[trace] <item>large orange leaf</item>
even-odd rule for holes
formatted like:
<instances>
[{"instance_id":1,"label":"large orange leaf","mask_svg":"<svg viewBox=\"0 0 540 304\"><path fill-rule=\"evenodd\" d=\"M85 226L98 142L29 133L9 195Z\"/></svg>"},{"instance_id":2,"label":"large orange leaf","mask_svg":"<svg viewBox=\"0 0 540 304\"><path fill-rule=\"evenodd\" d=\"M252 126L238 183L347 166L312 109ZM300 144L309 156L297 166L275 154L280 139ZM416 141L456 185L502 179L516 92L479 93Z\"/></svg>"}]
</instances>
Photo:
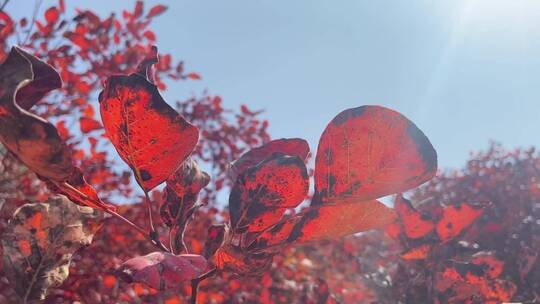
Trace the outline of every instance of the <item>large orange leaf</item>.
<instances>
[{"instance_id":1,"label":"large orange leaf","mask_svg":"<svg viewBox=\"0 0 540 304\"><path fill-rule=\"evenodd\" d=\"M349 201L344 198L336 199L337 204L326 204L320 207L309 210L303 214L302 219L294 228L287 241L305 242L326 239L334 239L360 232L384 227L395 220L395 214L393 210L376 200L364 201Z\"/></svg>"},{"instance_id":2,"label":"large orange leaf","mask_svg":"<svg viewBox=\"0 0 540 304\"><path fill-rule=\"evenodd\" d=\"M113 76L108 79L105 89L100 93L100 111L106 133L121 157L133 170L137 181L145 191L149 191L169 177L191 153L197 143L199 135L198 129L189 123L178 113L164 101L155 85L148 81L146 68L128 76ZM157 52L154 59L144 64L156 63L157 59Z\"/></svg>"},{"instance_id":3,"label":"large orange leaf","mask_svg":"<svg viewBox=\"0 0 540 304\"><path fill-rule=\"evenodd\" d=\"M433 177L436 172L437 164L436 152L427 138L417 126L405 117L397 112L380 106L363 106L343 111L330 122L321 136L316 157L315 180L315 195L313 204L319 204L328 196L336 197L346 195L352 195L361 201L374 199L387 195L404 191L417 186Z\"/></svg>"},{"instance_id":4,"label":"large orange leaf","mask_svg":"<svg viewBox=\"0 0 540 304\"><path fill-rule=\"evenodd\" d=\"M279 153L275 153L259 164L246 170L237 180L231 191L229 204L232 226L235 232L254 232L261 231L275 223L280 219L287 208L294 208L304 200L307 195L309 187L308 173L303 160L297 156L290 156Z\"/></svg>"},{"instance_id":5,"label":"large orange leaf","mask_svg":"<svg viewBox=\"0 0 540 304\"><path fill-rule=\"evenodd\" d=\"M358 201L348 198L339 198L335 204L330 202L320 206L310 207L295 216L282 220L275 225L261 233L248 248L255 250L263 250L267 248L282 245L293 242L302 242L315 241L325 239L334 239L360 232L384 227L395 220L395 214L393 210L376 200L364 201Z\"/></svg>"}]
</instances>

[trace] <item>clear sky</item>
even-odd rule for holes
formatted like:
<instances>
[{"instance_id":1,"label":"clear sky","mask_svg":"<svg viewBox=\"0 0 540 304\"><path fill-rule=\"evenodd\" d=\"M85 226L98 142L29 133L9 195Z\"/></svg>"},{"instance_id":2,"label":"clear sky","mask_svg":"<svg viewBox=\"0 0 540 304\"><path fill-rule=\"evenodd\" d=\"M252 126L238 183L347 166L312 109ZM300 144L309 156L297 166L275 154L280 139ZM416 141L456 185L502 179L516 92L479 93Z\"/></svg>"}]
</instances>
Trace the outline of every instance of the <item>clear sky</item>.
<instances>
[{"instance_id":1,"label":"clear sky","mask_svg":"<svg viewBox=\"0 0 540 304\"><path fill-rule=\"evenodd\" d=\"M380 104L402 112L419 126L430 139L438 151L440 166L444 168L462 167L471 150L486 148L490 139L501 141L507 147L538 145L540 140L540 1L536 0L392 0L296 0L221 0L217 1L193 0L189 1L147 1L147 7L156 3L169 4L169 10L154 23L160 49L186 61L187 69L199 72L204 79L199 82L184 82L171 86L165 96L170 102L208 89L211 94L220 94L229 108L247 104L256 109L265 109L264 117L270 120L270 130L273 137L304 137L315 151L319 136L328 121L341 110L366 104ZM133 6L133 1L94 0L90 1L67 1L67 8L89 7L101 13ZM8 4L7 11L29 14L35 2L28 0L15 0ZM47 0L41 7L45 8L57 2Z\"/></svg>"}]
</instances>

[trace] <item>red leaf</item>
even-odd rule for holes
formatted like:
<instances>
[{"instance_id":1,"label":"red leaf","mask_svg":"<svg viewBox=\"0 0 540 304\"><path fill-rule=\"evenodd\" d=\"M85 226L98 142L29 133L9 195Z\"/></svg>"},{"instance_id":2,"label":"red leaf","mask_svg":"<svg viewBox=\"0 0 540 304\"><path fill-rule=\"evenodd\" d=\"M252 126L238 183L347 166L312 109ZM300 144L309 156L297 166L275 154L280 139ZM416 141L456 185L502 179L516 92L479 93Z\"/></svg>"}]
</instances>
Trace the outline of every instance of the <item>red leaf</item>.
<instances>
[{"instance_id":1,"label":"red leaf","mask_svg":"<svg viewBox=\"0 0 540 304\"><path fill-rule=\"evenodd\" d=\"M487 277L493 279L497 278L502 273L504 266L504 262L495 257L493 253L489 252L479 252L475 254L474 253L471 263L482 266L485 269Z\"/></svg>"},{"instance_id":2,"label":"red leaf","mask_svg":"<svg viewBox=\"0 0 540 304\"><path fill-rule=\"evenodd\" d=\"M417 186L430 179L435 175L437 166L437 158L436 153L426 136L410 121L402 115L392 110L377 106L363 106L343 111L332 120L323 133L320 140L316 158L315 177L315 191L314 204L320 203L326 196L352 195L361 200L368 200L407 190Z\"/></svg>"},{"instance_id":3,"label":"red leaf","mask_svg":"<svg viewBox=\"0 0 540 304\"><path fill-rule=\"evenodd\" d=\"M137 1L135 7L133 15L134 18L138 18L138 17L142 16L143 10L143 5L144 5L143 1Z\"/></svg>"},{"instance_id":4,"label":"red leaf","mask_svg":"<svg viewBox=\"0 0 540 304\"><path fill-rule=\"evenodd\" d=\"M382 228L386 226L395 220L395 214L393 210L376 200L366 201L361 202L353 200L348 202L346 199L338 199L336 204L326 204L318 208L312 208L303 214L302 219L293 230L289 237L289 241L295 240L299 242L313 241L323 239L333 239L368 230Z\"/></svg>"},{"instance_id":5,"label":"red leaf","mask_svg":"<svg viewBox=\"0 0 540 304\"><path fill-rule=\"evenodd\" d=\"M422 245L408 250L402 254L401 253L401 258L404 260L423 260L427 258L431 250L432 246L428 244L424 244Z\"/></svg>"},{"instance_id":6,"label":"red leaf","mask_svg":"<svg viewBox=\"0 0 540 304\"><path fill-rule=\"evenodd\" d=\"M436 230L442 242L445 242L457 236L474 222L483 212L483 208L474 207L466 203L462 203L458 205L445 207L443 210L442 218L437 222Z\"/></svg>"},{"instance_id":7,"label":"red leaf","mask_svg":"<svg viewBox=\"0 0 540 304\"><path fill-rule=\"evenodd\" d=\"M196 278L204 272L207 266L207 261L203 256L191 254L178 255L178 256L162 252L154 252L147 255L133 258L123 263L117 271L118 275L128 283L137 282L143 283L148 286L160 290L173 289L177 289L180 283L191 280Z\"/></svg>"},{"instance_id":8,"label":"red leaf","mask_svg":"<svg viewBox=\"0 0 540 304\"><path fill-rule=\"evenodd\" d=\"M294 208L304 200L307 195L309 184L308 174L303 160L296 156L289 156L279 153L275 153L259 164L245 171L237 180L231 191L229 199L229 207L232 226L235 232L254 232L261 231L279 220L287 208Z\"/></svg>"},{"instance_id":9,"label":"red leaf","mask_svg":"<svg viewBox=\"0 0 540 304\"><path fill-rule=\"evenodd\" d=\"M59 0L59 4L58 5L61 13L62 11L62 13L65 12L65 4L64 0Z\"/></svg>"},{"instance_id":10,"label":"red leaf","mask_svg":"<svg viewBox=\"0 0 540 304\"><path fill-rule=\"evenodd\" d=\"M187 74L187 77L192 80L199 80L201 79L200 75L194 72L190 72L192 73Z\"/></svg>"},{"instance_id":11,"label":"red leaf","mask_svg":"<svg viewBox=\"0 0 540 304\"><path fill-rule=\"evenodd\" d=\"M200 191L210 183L210 176L199 167L197 163L193 159L189 158L176 170L176 172L167 179L167 187L174 191L177 196L182 197L186 197L189 199L195 199Z\"/></svg>"},{"instance_id":12,"label":"red leaf","mask_svg":"<svg viewBox=\"0 0 540 304\"><path fill-rule=\"evenodd\" d=\"M435 226L432 219L427 217L414 209L410 201L406 199L400 194L396 198L395 205L395 209L401 221L405 235L409 238L414 239L423 237L432 232Z\"/></svg>"},{"instance_id":13,"label":"red leaf","mask_svg":"<svg viewBox=\"0 0 540 304\"><path fill-rule=\"evenodd\" d=\"M167 10L167 6L163 5L155 5L157 6L153 6L149 11L146 17L149 18L151 18L161 14Z\"/></svg>"},{"instance_id":14,"label":"red leaf","mask_svg":"<svg viewBox=\"0 0 540 304\"><path fill-rule=\"evenodd\" d=\"M137 181L145 191L149 191L170 176L191 153L197 143L199 134L198 129L189 123L163 100L156 87L140 74L136 73L129 76L113 76L108 79L106 87L100 95L100 111L105 130L108 136L123 160L134 170Z\"/></svg>"},{"instance_id":15,"label":"red leaf","mask_svg":"<svg viewBox=\"0 0 540 304\"><path fill-rule=\"evenodd\" d=\"M273 140L259 147L252 149L244 154L231 165L233 178L234 179L248 168L256 165L271 155L277 152L292 156L297 156L304 161L305 161L309 153L309 145L304 139L294 138L283 138L281 139Z\"/></svg>"},{"instance_id":16,"label":"red leaf","mask_svg":"<svg viewBox=\"0 0 540 304\"><path fill-rule=\"evenodd\" d=\"M199 193L210 181L210 177L206 172L202 171L194 160L188 158L178 169L174 174L167 179L162 204L160 208L160 214L161 218L166 225L171 228L171 234L174 238L175 252L182 250L183 245L182 241L184 229L192 215L200 206L197 202Z\"/></svg>"},{"instance_id":17,"label":"red leaf","mask_svg":"<svg viewBox=\"0 0 540 304\"><path fill-rule=\"evenodd\" d=\"M149 40L154 41L156 40L155 34L152 31L148 30L143 33L144 37L145 37Z\"/></svg>"},{"instance_id":18,"label":"red leaf","mask_svg":"<svg viewBox=\"0 0 540 304\"><path fill-rule=\"evenodd\" d=\"M61 81L59 76L51 66L18 48L14 47L0 68L0 78L5 79L4 86L0 90L0 108L2 109L0 117L0 138L5 147L14 154L33 171L42 176L57 181L65 181L70 177L74 169L69 151L54 126L45 120L26 111L44 96L48 92L61 86ZM21 86L17 84L28 81L27 85ZM12 97L16 95L16 101Z\"/></svg>"},{"instance_id":19,"label":"red leaf","mask_svg":"<svg viewBox=\"0 0 540 304\"><path fill-rule=\"evenodd\" d=\"M228 245L220 247L213 256L214 263L218 269L232 272L241 275L261 275L269 270L272 264L273 255L259 254L251 254L243 251L236 247Z\"/></svg>"},{"instance_id":20,"label":"red leaf","mask_svg":"<svg viewBox=\"0 0 540 304\"><path fill-rule=\"evenodd\" d=\"M81 132L86 134L95 130L98 130L103 128L100 122L92 118L86 117L81 117L79 121Z\"/></svg>"},{"instance_id":21,"label":"red leaf","mask_svg":"<svg viewBox=\"0 0 540 304\"><path fill-rule=\"evenodd\" d=\"M52 24L56 23L59 17L59 12L57 8L55 7L51 7L45 11L45 18L48 24Z\"/></svg>"},{"instance_id":22,"label":"red leaf","mask_svg":"<svg viewBox=\"0 0 540 304\"><path fill-rule=\"evenodd\" d=\"M204 247L204 256L209 259L218 249L218 248L222 247L223 241L224 243L225 236L228 232L228 226L224 224L217 225L212 225L208 228L207 237Z\"/></svg>"},{"instance_id":23,"label":"red leaf","mask_svg":"<svg viewBox=\"0 0 540 304\"><path fill-rule=\"evenodd\" d=\"M263 250L270 247L283 245L286 243L315 241L325 239L334 239L360 232L372 229L382 228L396 220L394 210L375 200L361 202L340 198L338 204L330 203L315 207L310 207L295 216L282 220L259 235L249 247L251 249L256 249Z\"/></svg>"}]
</instances>

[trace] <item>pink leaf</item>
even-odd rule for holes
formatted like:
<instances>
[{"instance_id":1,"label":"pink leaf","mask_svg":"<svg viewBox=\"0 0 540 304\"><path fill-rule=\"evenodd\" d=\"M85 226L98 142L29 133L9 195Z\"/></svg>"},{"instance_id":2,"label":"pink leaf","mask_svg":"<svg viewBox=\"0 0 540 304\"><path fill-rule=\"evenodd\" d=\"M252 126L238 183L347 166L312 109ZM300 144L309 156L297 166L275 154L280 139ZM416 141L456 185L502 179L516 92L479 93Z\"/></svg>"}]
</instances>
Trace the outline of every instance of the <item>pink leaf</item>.
<instances>
[{"instance_id":1,"label":"pink leaf","mask_svg":"<svg viewBox=\"0 0 540 304\"><path fill-rule=\"evenodd\" d=\"M180 282L189 281L198 277L204 272L207 266L207 261L203 256L192 254L175 255L168 253L158 252L154 252L145 256L141 256L133 258L123 263L117 271L118 275L128 282L137 282L145 284L150 287L161 290L178 288Z\"/></svg>"}]
</instances>

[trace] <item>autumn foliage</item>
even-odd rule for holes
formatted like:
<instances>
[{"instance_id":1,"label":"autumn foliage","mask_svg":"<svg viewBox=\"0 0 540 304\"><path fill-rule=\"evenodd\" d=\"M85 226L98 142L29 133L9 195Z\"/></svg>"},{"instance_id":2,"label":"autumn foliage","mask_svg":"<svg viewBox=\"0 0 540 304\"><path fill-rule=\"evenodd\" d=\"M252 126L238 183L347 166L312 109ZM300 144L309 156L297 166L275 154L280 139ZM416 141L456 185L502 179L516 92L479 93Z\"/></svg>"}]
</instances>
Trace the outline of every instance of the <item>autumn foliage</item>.
<instances>
[{"instance_id":1,"label":"autumn foliage","mask_svg":"<svg viewBox=\"0 0 540 304\"><path fill-rule=\"evenodd\" d=\"M259 119L259 113L244 106L237 113L224 108L219 96L203 96L170 104L160 95L173 81L202 79L196 72L185 72L183 62L175 63L170 55L158 53L150 23L167 9L162 4L146 9L141 1L132 9L103 18L86 9L69 17L63 0L32 20L13 20L7 12L0 10L0 140L4 146L2 166L2 273L0 302L169 303L442 303L533 302L538 299L539 193L540 157L532 151L506 152L497 146L473 158L463 172L437 174L437 155L427 136L412 122L394 110L371 104L344 110L329 122L318 143L313 171L306 166L311 155L309 144L301 138L271 139L266 131L268 123ZM396 199L392 208L377 200L391 194ZM227 209L219 204L218 193L229 193ZM132 170L118 173L120 159ZM119 196L136 202L122 205ZM120 158L113 157L112 146Z\"/></svg>"}]
</instances>

